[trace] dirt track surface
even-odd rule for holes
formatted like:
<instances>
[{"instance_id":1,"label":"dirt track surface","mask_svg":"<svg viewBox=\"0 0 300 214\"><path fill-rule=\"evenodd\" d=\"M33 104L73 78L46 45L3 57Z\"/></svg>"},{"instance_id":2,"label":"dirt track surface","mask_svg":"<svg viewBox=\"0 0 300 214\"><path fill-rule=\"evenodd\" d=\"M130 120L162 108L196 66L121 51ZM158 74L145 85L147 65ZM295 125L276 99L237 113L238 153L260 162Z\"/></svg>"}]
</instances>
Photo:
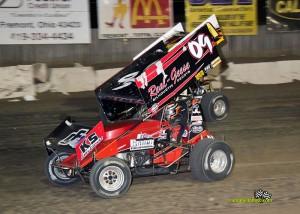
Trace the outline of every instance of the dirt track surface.
<instances>
[{"instance_id":1,"label":"dirt track surface","mask_svg":"<svg viewBox=\"0 0 300 214\"><path fill-rule=\"evenodd\" d=\"M263 86L225 82L225 86L232 86L236 89L222 90L230 99L231 108L229 116L225 121L209 124L209 130L214 134L215 138L221 138L223 133L226 142L230 143L234 150L236 162L232 175L223 181L215 183L202 183L193 178L190 172L175 175L135 178L129 191L122 198L110 200L98 198L87 183L80 183L70 187L57 187L49 183L44 172L44 163L46 156L42 142L43 138L50 132L69 114L78 122L94 126L98 119L97 102L93 92L78 93L67 96L56 93L49 93L38 95L38 101L30 102L9 102L5 100L0 101L0 130L1 134L0 153L0 175L1 179L0 196L0 213L145 213L248 213L299 213L300 199L300 82L287 84ZM228 199L241 198L253 198L253 190L261 189L272 194L273 203L230 203Z\"/></svg>"}]
</instances>

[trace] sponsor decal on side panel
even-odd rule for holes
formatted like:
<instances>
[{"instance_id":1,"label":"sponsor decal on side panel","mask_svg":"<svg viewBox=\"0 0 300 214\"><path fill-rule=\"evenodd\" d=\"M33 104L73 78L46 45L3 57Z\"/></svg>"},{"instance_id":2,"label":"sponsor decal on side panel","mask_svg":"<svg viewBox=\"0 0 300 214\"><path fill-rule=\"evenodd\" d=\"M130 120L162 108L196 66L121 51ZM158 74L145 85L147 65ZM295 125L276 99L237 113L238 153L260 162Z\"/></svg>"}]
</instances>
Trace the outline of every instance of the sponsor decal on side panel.
<instances>
[{"instance_id":1,"label":"sponsor decal on side panel","mask_svg":"<svg viewBox=\"0 0 300 214\"><path fill-rule=\"evenodd\" d=\"M193 112L191 113L196 114L201 114L200 107L201 106L197 103L198 104L194 104L193 107Z\"/></svg>"},{"instance_id":2,"label":"sponsor decal on side panel","mask_svg":"<svg viewBox=\"0 0 300 214\"><path fill-rule=\"evenodd\" d=\"M142 133L137 135L137 139L131 139L130 142L130 150L132 151L137 150L150 149L154 148L154 140L151 135L144 133Z\"/></svg>"},{"instance_id":3,"label":"sponsor decal on side panel","mask_svg":"<svg viewBox=\"0 0 300 214\"><path fill-rule=\"evenodd\" d=\"M209 72L212 68L211 64L208 64L204 69L205 73L208 73L208 70Z\"/></svg>"},{"instance_id":4,"label":"sponsor decal on side panel","mask_svg":"<svg viewBox=\"0 0 300 214\"><path fill-rule=\"evenodd\" d=\"M198 116L191 116L191 121L203 121L203 119L201 115L196 115Z\"/></svg>"},{"instance_id":5,"label":"sponsor decal on side panel","mask_svg":"<svg viewBox=\"0 0 300 214\"><path fill-rule=\"evenodd\" d=\"M81 152L81 160L87 156L93 149L94 148L103 140L103 137L98 137L96 133L93 133L87 137L80 145L79 148Z\"/></svg>"},{"instance_id":6,"label":"sponsor decal on side panel","mask_svg":"<svg viewBox=\"0 0 300 214\"><path fill-rule=\"evenodd\" d=\"M137 150L150 149L154 148L154 139L141 139L143 140L135 139L131 139L130 142L130 150L132 151Z\"/></svg>"},{"instance_id":7,"label":"sponsor decal on side panel","mask_svg":"<svg viewBox=\"0 0 300 214\"><path fill-rule=\"evenodd\" d=\"M76 145L76 150L77 156L79 163L91 153L94 151L95 147L99 145L103 140L105 138L105 134L103 122L101 120L80 142Z\"/></svg>"},{"instance_id":8,"label":"sponsor decal on side panel","mask_svg":"<svg viewBox=\"0 0 300 214\"><path fill-rule=\"evenodd\" d=\"M200 133L204 130L203 126L199 125L195 125L191 127L191 132L194 133Z\"/></svg>"}]
</instances>

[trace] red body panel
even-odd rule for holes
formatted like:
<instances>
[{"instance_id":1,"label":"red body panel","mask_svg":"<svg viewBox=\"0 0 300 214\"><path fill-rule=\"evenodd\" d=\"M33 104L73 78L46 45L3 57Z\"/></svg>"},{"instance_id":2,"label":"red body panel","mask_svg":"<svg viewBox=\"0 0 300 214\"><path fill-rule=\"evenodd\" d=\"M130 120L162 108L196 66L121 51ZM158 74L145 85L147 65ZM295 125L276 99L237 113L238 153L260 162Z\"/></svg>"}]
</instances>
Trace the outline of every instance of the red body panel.
<instances>
[{"instance_id":1,"label":"red body panel","mask_svg":"<svg viewBox=\"0 0 300 214\"><path fill-rule=\"evenodd\" d=\"M113 156L114 156L123 151L131 151L130 144L131 140L137 139L140 134L144 135L150 138L156 138L160 136L162 131L161 124L161 120L149 120L142 122L132 119L134 120L129 120L117 122L110 124L104 128L102 122L98 123L80 142L76 147L76 154L74 154L69 157L62 162L60 166L71 168L75 168L77 159L79 167L84 167L93 161L93 152L96 159L97 160ZM154 148L149 150L154 157L153 163L158 164L167 165L173 163L178 160L181 156L183 152L183 147L177 147L167 146L167 147L158 152L155 153ZM96 132L98 136L105 136L105 138L100 142L82 159L81 158L82 151L80 150L80 146L85 142L89 142L87 138ZM187 142L187 138L183 138L183 143L191 144L195 144L199 141L205 138L214 137L208 131L204 130L202 133L191 139ZM119 139L118 139L123 133L127 133ZM164 126L168 125L164 122ZM125 132L129 131L128 133Z\"/></svg>"},{"instance_id":2,"label":"red body panel","mask_svg":"<svg viewBox=\"0 0 300 214\"><path fill-rule=\"evenodd\" d=\"M107 138L97 147L97 151L95 157L97 160L100 159L116 155L121 152L126 150L130 151L130 141L136 139L139 134L146 134L155 138L159 136L161 128L159 120L148 120L141 123L140 124L140 120L129 120L125 121L122 121L111 124L105 127L106 133ZM120 136L125 133L126 134L119 139ZM126 133L129 129L130 131Z\"/></svg>"},{"instance_id":3,"label":"red body panel","mask_svg":"<svg viewBox=\"0 0 300 214\"><path fill-rule=\"evenodd\" d=\"M179 159L181 157L183 150L183 148L181 147L166 147L166 148L159 152L154 155L154 159L153 163L156 164L167 165L172 163Z\"/></svg>"},{"instance_id":4,"label":"red body panel","mask_svg":"<svg viewBox=\"0 0 300 214\"><path fill-rule=\"evenodd\" d=\"M138 135L139 135L143 134L148 136L149 137L156 138L161 135L160 134L161 128L160 124L160 120L156 120L150 119L151 120L147 120L141 123L132 130L118 141L117 143L119 152L126 150L130 150L130 140L132 140L137 139Z\"/></svg>"},{"instance_id":5,"label":"red body panel","mask_svg":"<svg viewBox=\"0 0 300 214\"><path fill-rule=\"evenodd\" d=\"M136 120L132 119L133 120L128 120L120 121L113 123L110 124L105 127L105 130L106 136L105 140L108 140L112 139L117 138L120 136L135 125L136 124L140 122L140 120Z\"/></svg>"},{"instance_id":6,"label":"red body panel","mask_svg":"<svg viewBox=\"0 0 300 214\"><path fill-rule=\"evenodd\" d=\"M71 168L75 168L77 159L77 157L76 153L75 153L71 155L67 158L63 160L60 164L61 167Z\"/></svg>"},{"instance_id":7,"label":"red body panel","mask_svg":"<svg viewBox=\"0 0 300 214\"><path fill-rule=\"evenodd\" d=\"M105 139L105 135L104 126L101 120L93 129L89 131L85 137L77 144L75 149L77 154L78 161L80 164L82 160L90 157L92 154L95 148Z\"/></svg>"},{"instance_id":8,"label":"red body panel","mask_svg":"<svg viewBox=\"0 0 300 214\"><path fill-rule=\"evenodd\" d=\"M73 168L76 166L76 158L77 156L79 166L84 167L88 164L93 161L93 152L96 159L100 159L116 155L120 152L126 150L130 151L130 141L136 139L139 134L144 134L153 138L157 138L160 134L161 129L159 120L149 120L142 122L139 120L132 119L132 120L121 121L113 123L108 125L104 128L102 122L98 123L76 146L76 151L77 155L72 155L61 163L61 166L67 166ZM86 155L82 159L82 148L88 148L87 144L88 145L92 145L88 138L94 134L95 132L98 137L103 137L103 140L98 142L94 148ZM120 136L127 132L128 130L129 132L120 138ZM85 143L86 147L82 147Z\"/></svg>"}]
</instances>

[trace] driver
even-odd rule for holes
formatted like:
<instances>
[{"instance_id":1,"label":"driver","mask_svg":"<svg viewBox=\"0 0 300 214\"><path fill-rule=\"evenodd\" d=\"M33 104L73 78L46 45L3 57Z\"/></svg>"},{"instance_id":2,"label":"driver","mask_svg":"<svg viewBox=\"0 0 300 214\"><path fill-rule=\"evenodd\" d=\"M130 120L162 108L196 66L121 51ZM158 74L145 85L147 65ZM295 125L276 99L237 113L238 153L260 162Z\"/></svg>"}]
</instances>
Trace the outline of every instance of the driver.
<instances>
[{"instance_id":1,"label":"driver","mask_svg":"<svg viewBox=\"0 0 300 214\"><path fill-rule=\"evenodd\" d=\"M178 101L180 102L172 102L166 106L165 112L166 118L170 123L172 129L171 138L171 144L176 145L181 145L181 142L182 136L187 125L188 114L188 110L187 103L182 101Z\"/></svg>"}]
</instances>

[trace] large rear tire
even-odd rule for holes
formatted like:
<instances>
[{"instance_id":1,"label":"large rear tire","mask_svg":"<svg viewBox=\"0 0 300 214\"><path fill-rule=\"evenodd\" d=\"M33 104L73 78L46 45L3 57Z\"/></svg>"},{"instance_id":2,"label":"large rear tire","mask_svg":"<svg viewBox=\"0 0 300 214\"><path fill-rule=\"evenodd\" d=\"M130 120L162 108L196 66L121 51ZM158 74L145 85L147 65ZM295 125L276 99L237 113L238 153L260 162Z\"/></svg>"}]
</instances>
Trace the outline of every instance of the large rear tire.
<instances>
[{"instance_id":1,"label":"large rear tire","mask_svg":"<svg viewBox=\"0 0 300 214\"><path fill-rule=\"evenodd\" d=\"M93 167L91 171L90 178L90 184L94 192L99 196L103 198L116 198L121 196L125 194L128 190L131 184L132 179L132 175L130 170L127 164L123 161L117 158L112 157L110 158L106 158L98 161Z\"/></svg>"},{"instance_id":2,"label":"large rear tire","mask_svg":"<svg viewBox=\"0 0 300 214\"><path fill-rule=\"evenodd\" d=\"M68 186L77 183L81 180L80 177L76 176L68 176L69 170L65 169L60 169L62 168L57 167L59 163L70 156L70 153L56 151L51 154L47 159L45 163L45 172L48 178L53 184L61 186Z\"/></svg>"},{"instance_id":3,"label":"large rear tire","mask_svg":"<svg viewBox=\"0 0 300 214\"><path fill-rule=\"evenodd\" d=\"M232 171L234 163L234 156L232 150L229 145L222 141L213 139L208 139L208 138L198 142L193 148L190 157L190 165L192 174L200 181L209 182L222 180L226 178Z\"/></svg>"},{"instance_id":4,"label":"large rear tire","mask_svg":"<svg viewBox=\"0 0 300 214\"><path fill-rule=\"evenodd\" d=\"M201 102L201 106L203 113L204 120L208 122L219 121L220 121L226 118L228 114L229 108L229 103L228 98L224 95L220 93L216 92L211 92L204 94L202 99Z\"/></svg>"}]
</instances>

